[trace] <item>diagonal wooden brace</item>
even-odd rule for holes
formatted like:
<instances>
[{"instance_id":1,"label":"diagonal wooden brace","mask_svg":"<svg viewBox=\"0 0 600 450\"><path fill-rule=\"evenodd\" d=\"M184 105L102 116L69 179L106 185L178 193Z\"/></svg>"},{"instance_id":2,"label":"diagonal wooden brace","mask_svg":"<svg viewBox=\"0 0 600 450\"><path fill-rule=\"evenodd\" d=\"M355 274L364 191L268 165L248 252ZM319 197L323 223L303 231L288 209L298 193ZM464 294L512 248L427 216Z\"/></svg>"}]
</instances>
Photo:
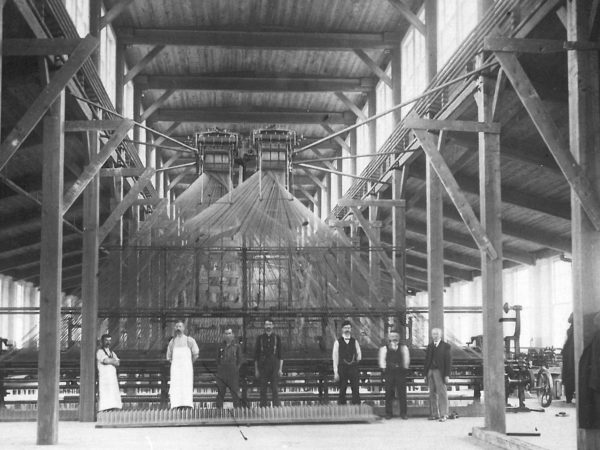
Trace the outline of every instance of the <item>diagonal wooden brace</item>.
<instances>
[{"instance_id":1,"label":"diagonal wooden brace","mask_svg":"<svg viewBox=\"0 0 600 450\"><path fill-rule=\"evenodd\" d=\"M70 56L66 63L59 69L28 109L13 129L7 136L0 147L0 170L5 167L8 162L39 122L50 107L67 85L71 79L95 50L99 44L99 39L89 35L83 39Z\"/></svg>"},{"instance_id":2,"label":"diagonal wooden brace","mask_svg":"<svg viewBox=\"0 0 600 450\"><path fill-rule=\"evenodd\" d=\"M100 245L130 206L134 203L138 196L150 181L156 170L150 167L144 170L144 171L137 181L130 189L123 199L115 208L100 228L98 234L98 244Z\"/></svg>"},{"instance_id":3,"label":"diagonal wooden brace","mask_svg":"<svg viewBox=\"0 0 600 450\"><path fill-rule=\"evenodd\" d=\"M596 230L600 232L600 200L592 184L579 165L570 151L569 143L558 128L517 58L514 54L496 51L495 55L506 75L520 99L537 129L567 180L569 184Z\"/></svg>"},{"instance_id":4,"label":"diagonal wooden brace","mask_svg":"<svg viewBox=\"0 0 600 450\"><path fill-rule=\"evenodd\" d=\"M440 180L444 186L468 229L481 251L486 251L491 259L496 259L498 255L471 207L461 190L456 180L437 147L432 135L424 130L413 130Z\"/></svg>"},{"instance_id":5,"label":"diagonal wooden brace","mask_svg":"<svg viewBox=\"0 0 600 450\"><path fill-rule=\"evenodd\" d=\"M128 132L133 126L134 122L130 120L123 120L122 124L118 127L101 149L99 153L94 156L90 162L84 169L77 181L68 189L64 196L63 205L63 214L70 208L81 193L98 172L113 152L126 136Z\"/></svg>"},{"instance_id":6,"label":"diagonal wooden brace","mask_svg":"<svg viewBox=\"0 0 600 450\"><path fill-rule=\"evenodd\" d=\"M381 243L372 232L370 224L360 212L357 207L352 206L351 209L355 218L357 219L370 241L380 248L376 252L380 260L384 265L390 274L390 275L401 287L404 283L401 276L397 271L392 262L381 247Z\"/></svg>"}]
</instances>

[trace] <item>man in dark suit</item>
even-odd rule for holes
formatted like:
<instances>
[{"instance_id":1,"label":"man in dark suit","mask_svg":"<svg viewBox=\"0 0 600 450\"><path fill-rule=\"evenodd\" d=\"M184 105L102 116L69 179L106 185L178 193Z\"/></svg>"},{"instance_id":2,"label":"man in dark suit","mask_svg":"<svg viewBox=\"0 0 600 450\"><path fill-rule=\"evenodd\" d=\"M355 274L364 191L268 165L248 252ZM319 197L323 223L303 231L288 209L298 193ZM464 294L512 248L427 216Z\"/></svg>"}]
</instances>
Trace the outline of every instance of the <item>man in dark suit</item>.
<instances>
[{"instance_id":1,"label":"man in dark suit","mask_svg":"<svg viewBox=\"0 0 600 450\"><path fill-rule=\"evenodd\" d=\"M451 356L451 346L442 340L442 329L435 328L431 330L432 341L428 346L426 350L424 373L426 374L425 380L428 384L429 389L430 409L430 420L446 421L448 416L447 384L449 383L449 377L452 363Z\"/></svg>"},{"instance_id":2,"label":"man in dark suit","mask_svg":"<svg viewBox=\"0 0 600 450\"><path fill-rule=\"evenodd\" d=\"M269 383L271 387L273 407L281 406L278 396L278 382L282 375L283 361L281 343L281 338L273 332L274 325L273 320L268 318L264 322L264 330L266 331L257 338L255 349L255 376L259 380L260 392L260 407L267 407L267 392Z\"/></svg>"}]
</instances>

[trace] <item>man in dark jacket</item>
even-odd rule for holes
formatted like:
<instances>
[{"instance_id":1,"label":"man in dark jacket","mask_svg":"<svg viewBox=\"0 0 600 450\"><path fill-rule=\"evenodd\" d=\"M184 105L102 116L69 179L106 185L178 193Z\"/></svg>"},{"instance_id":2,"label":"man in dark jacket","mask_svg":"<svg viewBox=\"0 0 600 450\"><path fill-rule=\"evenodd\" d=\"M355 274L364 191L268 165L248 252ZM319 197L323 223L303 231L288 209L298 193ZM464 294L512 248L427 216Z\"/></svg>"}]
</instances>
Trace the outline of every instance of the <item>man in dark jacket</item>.
<instances>
[{"instance_id":1,"label":"man in dark jacket","mask_svg":"<svg viewBox=\"0 0 600 450\"><path fill-rule=\"evenodd\" d=\"M431 330L432 341L428 346L426 350L424 373L426 374L425 380L428 384L429 389L430 409L430 420L435 420L446 421L448 416L448 410L447 387L452 364L451 355L451 346L442 340L442 329L435 328Z\"/></svg>"},{"instance_id":2,"label":"man in dark jacket","mask_svg":"<svg viewBox=\"0 0 600 450\"><path fill-rule=\"evenodd\" d=\"M277 335L273 333L273 321L267 318L264 323L265 333L258 336L255 349L255 375L260 384L260 407L267 407L267 389L270 382L271 388L273 406L280 406L278 395L278 385L279 379L282 375L282 370L283 362L281 346L281 338Z\"/></svg>"},{"instance_id":3,"label":"man in dark jacket","mask_svg":"<svg viewBox=\"0 0 600 450\"><path fill-rule=\"evenodd\" d=\"M575 388L575 372L574 349L573 320L573 314L571 313L568 320L570 325L567 331L567 337L562 350L562 381L567 403L571 403L574 396Z\"/></svg>"},{"instance_id":4,"label":"man in dark jacket","mask_svg":"<svg viewBox=\"0 0 600 450\"><path fill-rule=\"evenodd\" d=\"M230 390L234 408L240 407L239 380L239 369L242 363L242 351L240 345L235 342L232 327L227 327L224 332L224 341L219 347L217 354L217 377L216 377L218 393L216 403L217 408L222 409L227 387Z\"/></svg>"}]
</instances>

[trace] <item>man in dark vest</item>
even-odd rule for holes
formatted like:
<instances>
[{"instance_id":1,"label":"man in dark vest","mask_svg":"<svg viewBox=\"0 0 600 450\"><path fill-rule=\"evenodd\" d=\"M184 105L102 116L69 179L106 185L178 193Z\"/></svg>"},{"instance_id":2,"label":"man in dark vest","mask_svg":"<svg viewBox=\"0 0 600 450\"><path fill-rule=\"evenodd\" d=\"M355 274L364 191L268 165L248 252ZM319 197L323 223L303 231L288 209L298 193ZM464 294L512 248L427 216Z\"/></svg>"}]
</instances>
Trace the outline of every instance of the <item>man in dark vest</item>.
<instances>
[{"instance_id":1,"label":"man in dark vest","mask_svg":"<svg viewBox=\"0 0 600 450\"><path fill-rule=\"evenodd\" d=\"M448 416L448 410L447 387L452 364L451 355L451 346L442 340L442 330L438 328L433 328L431 334L433 341L429 344L426 350L424 372L426 376L424 381L428 382L430 406L430 415L429 420L433 420L446 421Z\"/></svg>"},{"instance_id":2,"label":"man in dark vest","mask_svg":"<svg viewBox=\"0 0 600 450\"><path fill-rule=\"evenodd\" d=\"M232 398L234 408L240 407L239 374L239 370L242 363L242 351L240 345L235 342L233 330L230 326L224 329L224 342L219 346L217 354L217 371L216 378L218 391L217 396L216 405L218 409L222 409L227 388L229 388Z\"/></svg>"},{"instance_id":3,"label":"man in dark vest","mask_svg":"<svg viewBox=\"0 0 600 450\"><path fill-rule=\"evenodd\" d=\"M273 406L280 406L278 395L278 382L282 374L283 363L281 345L281 338L277 335L273 333L273 321L267 318L264 323L265 332L257 338L255 350L255 375L260 384L260 407L267 407L267 389L270 382L271 388Z\"/></svg>"},{"instance_id":4,"label":"man in dark vest","mask_svg":"<svg viewBox=\"0 0 600 450\"><path fill-rule=\"evenodd\" d=\"M333 363L334 377L335 381L339 381L339 391L338 404L342 405L346 404L346 390L349 381L352 393L352 404L360 404L359 385L359 373L358 364L362 357L360 346L357 340L351 336L352 324L346 319L342 324L342 336L334 342L332 355Z\"/></svg>"},{"instance_id":5,"label":"man in dark vest","mask_svg":"<svg viewBox=\"0 0 600 450\"><path fill-rule=\"evenodd\" d=\"M386 419L391 419L393 416L393 406L394 394L397 393L400 409L400 417L406 421L407 417L406 380L406 373L410 363L410 358L408 348L404 343L400 344L400 336L397 331L391 330L388 334L388 341L387 345L380 348L379 353L379 366L383 371L385 382L385 397Z\"/></svg>"}]
</instances>

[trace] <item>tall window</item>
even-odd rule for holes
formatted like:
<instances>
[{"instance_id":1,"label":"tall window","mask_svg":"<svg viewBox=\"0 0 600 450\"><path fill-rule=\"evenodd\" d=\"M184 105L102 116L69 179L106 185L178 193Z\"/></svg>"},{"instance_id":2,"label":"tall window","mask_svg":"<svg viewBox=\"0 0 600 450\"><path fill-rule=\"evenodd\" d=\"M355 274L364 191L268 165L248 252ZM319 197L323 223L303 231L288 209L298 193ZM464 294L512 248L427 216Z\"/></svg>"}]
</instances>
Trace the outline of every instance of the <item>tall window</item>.
<instances>
[{"instance_id":1,"label":"tall window","mask_svg":"<svg viewBox=\"0 0 600 450\"><path fill-rule=\"evenodd\" d=\"M116 94L116 86L115 82L116 74L116 37L113 29L111 25L103 28L101 32L101 39L100 48L101 54L99 75L111 100L114 105Z\"/></svg>"},{"instance_id":2,"label":"tall window","mask_svg":"<svg viewBox=\"0 0 600 450\"><path fill-rule=\"evenodd\" d=\"M438 69L441 68L464 40L466 36L470 33L477 23L478 0L438 0L437 5L438 9L437 16L437 63Z\"/></svg>"},{"instance_id":3,"label":"tall window","mask_svg":"<svg viewBox=\"0 0 600 450\"><path fill-rule=\"evenodd\" d=\"M426 87L425 46L425 39L423 35L413 27L410 27L401 44L401 94L403 101L408 100L422 92ZM402 116L405 116L412 107L412 105L402 108ZM419 17L424 23L425 19L424 9L419 13Z\"/></svg>"},{"instance_id":4,"label":"tall window","mask_svg":"<svg viewBox=\"0 0 600 450\"><path fill-rule=\"evenodd\" d=\"M71 18L76 28L78 33L80 37L86 36L89 32L89 23L90 15L89 2L80 0L65 0L65 7Z\"/></svg>"},{"instance_id":5,"label":"tall window","mask_svg":"<svg viewBox=\"0 0 600 450\"><path fill-rule=\"evenodd\" d=\"M393 95L392 88L382 81L380 81L377 86L376 90L377 102L377 113L380 113L394 106ZM394 114L389 114L384 116L376 121L377 134L376 145L377 149L380 148L390 135L394 127ZM392 74L391 71L391 65L389 65L385 73L391 78Z\"/></svg>"}]
</instances>

